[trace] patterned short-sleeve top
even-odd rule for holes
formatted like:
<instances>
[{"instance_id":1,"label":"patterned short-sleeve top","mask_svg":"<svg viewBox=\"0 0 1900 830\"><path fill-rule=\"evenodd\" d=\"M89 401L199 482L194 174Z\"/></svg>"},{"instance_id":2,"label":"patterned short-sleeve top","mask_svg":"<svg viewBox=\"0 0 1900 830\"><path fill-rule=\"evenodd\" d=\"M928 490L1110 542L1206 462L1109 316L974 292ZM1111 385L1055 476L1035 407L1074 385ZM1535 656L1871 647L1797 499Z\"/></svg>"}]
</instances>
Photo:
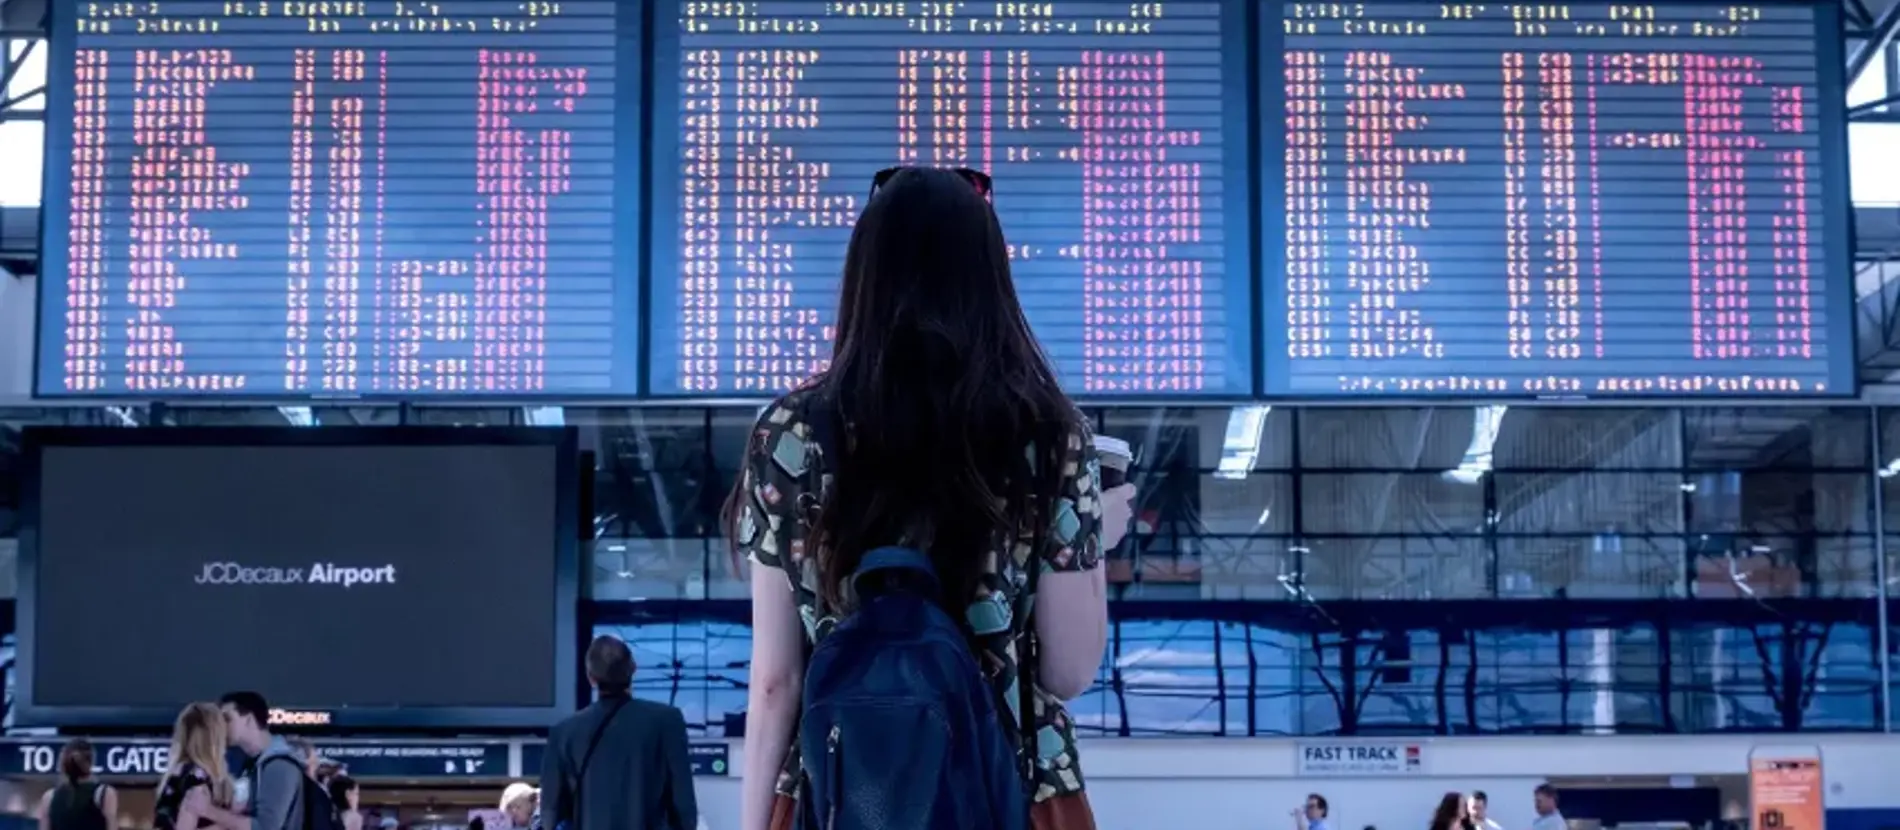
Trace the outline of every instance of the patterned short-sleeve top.
<instances>
[{"instance_id":1,"label":"patterned short-sleeve top","mask_svg":"<svg viewBox=\"0 0 1900 830\"><path fill-rule=\"evenodd\" d=\"M165 778L155 801L155 826L161 830L197 830L216 824L211 819L200 816L195 828L178 828L175 823L184 801L191 790L201 786L210 787L212 779L204 769L191 762L184 762L176 773Z\"/></svg>"},{"instance_id":2,"label":"patterned short-sleeve top","mask_svg":"<svg viewBox=\"0 0 1900 830\"><path fill-rule=\"evenodd\" d=\"M732 531L741 551L756 564L785 572L809 643L821 638L835 622L819 598L815 560L804 548L815 509L830 481L820 444L803 415L809 390L801 389L767 407L750 438L740 485L743 495ZM1035 560L1044 572L1086 570L1100 566L1099 469L1088 433L1071 434L1064 456L1063 489ZM1010 729L1018 730L1021 695L1016 684L1018 647L1027 630L1032 601L1027 591L1027 568L1035 533L1025 530L1007 552L995 551L976 600L1000 596L1010 608L1011 630L979 638L979 666L1008 705ZM1076 749L1074 726L1060 700L1037 688L1033 697L1038 801L1085 789ZM795 795L801 769L795 735L776 787L780 794Z\"/></svg>"}]
</instances>

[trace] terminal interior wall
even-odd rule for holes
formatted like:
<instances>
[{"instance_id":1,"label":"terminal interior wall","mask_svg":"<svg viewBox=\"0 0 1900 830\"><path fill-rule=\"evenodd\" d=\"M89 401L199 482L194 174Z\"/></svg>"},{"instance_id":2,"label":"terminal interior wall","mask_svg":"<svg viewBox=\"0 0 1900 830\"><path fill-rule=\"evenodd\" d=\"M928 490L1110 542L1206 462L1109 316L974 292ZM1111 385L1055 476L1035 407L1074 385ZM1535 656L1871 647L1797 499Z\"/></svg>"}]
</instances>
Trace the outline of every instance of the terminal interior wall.
<instances>
[{"instance_id":1,"label":"terminal interior wall","mask_svg":"<svg viewBox=\"0 0 1900 830\"><path fill-rule=\"evenodd\" d=\"M1540 737L1442 738L1426 741L1426 769L1418 775L1397 777L1310 778L1297 775L1297 742L1278 740L1085 740L1081 753L1100 830L1277 830L1294 826L1288 813L1315 791L1330 800L1334 830L1423 830L1440 798L1448 791L1484 790L1490 797L1491 816L1507 830L1527 830L1536 816L1531 803L1532 789L1552 778L1662 779L1672 776L1745 776L1750 751L1821 749L1830 822L1852 811L1879 811L1889 824L1900 819L1900 736L1800 736L1742 735L1682 737ZM699 779L699 794L710 828L737 827L738 779ZM1746 786L1739 779L1723 791L1723 817L1740 819L1748 815Z\"/></svg>"}]
</instances>

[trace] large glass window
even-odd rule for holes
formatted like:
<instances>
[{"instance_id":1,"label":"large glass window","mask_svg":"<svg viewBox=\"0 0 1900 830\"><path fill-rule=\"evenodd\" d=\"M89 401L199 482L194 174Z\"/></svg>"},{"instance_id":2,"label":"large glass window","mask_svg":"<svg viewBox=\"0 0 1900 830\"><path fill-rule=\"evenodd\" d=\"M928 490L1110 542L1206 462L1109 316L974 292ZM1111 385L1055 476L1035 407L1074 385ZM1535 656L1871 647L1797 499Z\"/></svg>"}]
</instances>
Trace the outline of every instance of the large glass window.
<instances>
[{"instance_id":1,"label":"large glass window","mask_svg":"<svg viewBox=\"0 0 1900 830\"><path fill-rule=\"evenodd\" d=\"M1900 205L1900 167L1891 154L1879 149L1900 146L1900 123L1886 122L1855 123L1849 126L1851 191L1856 204L1875 205ZM1847 90L1847 104L1851 107L1875 102L1890 94L1888 74L1877 60ZM1889 106L1889 114L1896 108Z\"/></svg>"},{"instance_id":2,"label":"large glass window","mask_svg":"<svg viewBox=\"0 0 1900 830\"><path fill-rule=\"evenodd\" d=\"M1097 686L1070 706L1081 728L1104 735L1446 734L1752 731L1881 728L1886 697L1879 668L1897 644L1880 640L1879 595L1900 612L1900 413L1853 406L1647 408L1490 406L1361 409L1259 407L1091 410L1095 427L1136 447L1137 520L1128 540L1110 555L1112 637ZM706 735L729 734L742 723L750 634L743 566L735 567L720 515L753 432L757 409L173 408L158 413L125 408L22 410L0 432L0 539L16 525L18 426L25 423L330 425L563 423L576 429L589 459L596 539L589 553L590 624L628 639L639 650L641 694L675 702Z\"/></svg>"},{"instance_id":3,"label":"large glass window","mask_svg":"<svg viewBox=\"0 0 1900 830\"><path fill-rule=\"evenodd\" d=\"M6 53L0 65L13 66L13 71L5 87L0 89L0 104L10 104L4 117L0 117L0 168L7 172L0 176L0 207L38 206L42 199L43 148L45 125L40 118L44 113L47 50L44 41L0 38L0 46Z\"/></svg>"}]
</instances>

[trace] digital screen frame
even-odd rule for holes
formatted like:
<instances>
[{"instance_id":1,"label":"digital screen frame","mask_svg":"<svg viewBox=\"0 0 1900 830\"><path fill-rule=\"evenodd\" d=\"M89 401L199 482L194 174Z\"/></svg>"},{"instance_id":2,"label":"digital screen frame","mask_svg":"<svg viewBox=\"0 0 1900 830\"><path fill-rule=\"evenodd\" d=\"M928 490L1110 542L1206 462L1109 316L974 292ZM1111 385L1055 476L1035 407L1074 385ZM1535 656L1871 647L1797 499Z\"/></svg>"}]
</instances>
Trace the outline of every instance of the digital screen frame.
<instances>
[{"instance_id":1,"label":"digital screen frame","mask_svg":"<svg viewBox=\"0 0 1900 830\"><path fill-rule=\"evenodd\" d=\"M1233 324L1245 330L1251 342L1230 344L1230 351L1252 377L1237 390L1188 393L1093 393L1075 389L1069 377L1062 378L1071 398L1085 403L1214 404L1251 399L1259 393L1261 325L1253 309L1259 307L1257 240L1253 238L1260 206L1254 192L1259 148L1250 114L1257 81L1251 35L1258 4L1249 0L1219 0L1220 12L1222 161L1221 199L1210 199L1206 211L1224 214L1223 260L1228 284L1215 298L1228 304L1250 302L1249 311L1227 307L1228 315L1240 313L1248 318ZM652 100L647 147L650 154L648 247L646 307L650 316L675 310L662 307L659 280L677 280L683 264L679 248L683 224L675 210L682 188L680 89L683 43L675 17L690 0L655 0L650 26L652 49L646 73ZM656 326L650 319L642 326L642 336L648 339L645 398L670 405L709 400L725 403L750 403L771 399L781 392L676 392L657 388L656 369L665 353L653 339L683 326L677 323ZM1012 196L1009 176L991 171L996 176L994 200L1007 220L1008 203ZM868 175L863 181L841 181L826 191L863 197L871 187ZM841 260L849 229L839 233L836 258ZM1046 48L1053 51L1077 48L1056 39ZM1141 51L1143 41L1137 38L1124 41L1127 50ZM981 35L972 35L970 50L983 49ZM1004 232L1013 246L1020 242L1005 223ZM1207 326L1209 337L1222 334L1224 327ZM1074 163L1049 159L1044 164L1061 165ZM1011 263L1019 275L1023 265Z\"/></svg>"},{"instance_id":2,"label":"digital screen frame","mask_svg":"<svg viewBox=\"0 0 1900 830\"><path fill-rule=\"evenodd\" d=\"M1228 275L1248 280L1253 388L1250 394L1150 395L1072 393L1073 398L1094 405L1277 403L1388 405L1490 401L1520 403L1664 403L1833 401L1858 397L1860 383L1853 369L1857 310L1852 286L1853 234L1842 43L1827 34L1839 30L1844 13L1834 0L1764 0L1752 6L1809 9L1816 17L1819 100L1814 108L1822 144L1822 218L1831 235L1825 242L1829 320L1824 338L1834 361L1846 367L1823 393L1616 394L1546 395L1534 393L1292 392L1285 389L1284 304L1276 277L1284 271L1283 224L1269 219L1280 212L1267 170L1285 149L1274 121L1280 111L1272 77L1279 54L1274 28L1283 4L1252 0L1223 0L1223 53L1242 56L1227 63L1222 99L1228 103L1224 187L1241 194L1244 220L1228 223L1227 262L1242 264ZM48 299L36 302L32 382L35 397L65 401L268 402L301 403L360 400L366 403L496 404L558 400L577 404L678 406L753 403L770 395L661 393L653 388L655 316L679 311L653 307L654 280L678 271L674 216L661 215L680 190L678 114L658 115L678 106L677 75L663 60L679 57L679 31L670 24L682 0L632 4L619 17L638 26L637 37L623 32L615 69L628 89L616 93L617 154L635 191L615 198L616 226L635 238L618 241L616 278L637 283L618 293L615 314L633 316L637 341L622 358L635 364L632 387L607 394L351 394L339 395L126 393L43 394ZM74 114L75 1L56 0L49 11L48 115L55 122ZM67 241L46 238L67 223L48 214L68 210L71 174L64 164L48 164L42 184L41 236L45 266L39 290L58 293L65 282L45 277L65 269ZM46 160L71 159L72 132L58 129L47 135ZM1726 6L1716 0L1690 0L1679 5ZM1007 199L1007 181L998 182L999 197Z\"/></svg>"},{"instance_id":3,"label":"digital screen frame","mask_svg":"<svg viewBox=\"0 0 1900 830\"><path fill-rule=\"evenodd\" d=\"M1854 236L1848 155L1844 58L1838 33L1843 21L1840 5L1832 0L1765 0L1747 6L1811 11L1816 35L1817 101L1813 108L1819 140L1821 222L1826 236L1821 247L1825 281L1819 292L1829 317L1817 333L1827 349L1828 388L1821 392L1596 392L1324 391L1291 389L1293 360L1289 354L1289 291L1285 289L1288 226L1283 206L1269 202L1286 187L1285 169L1273 161L1288 152L1284 114L1282 9L1297 4L1255 1L1261 12L1256 25L1255 53L1260 81L1254 120L1262 162L1256 172L1261 179L1259 276L1262 349L1259 362L1262 402L1349 405L1402 405L1407 403L1512 402L1659 404L1666 403L1813 401L1851 399L1860 395L1855 330L1859 314L1853 292ZM1655 37L1659 52L1686 44L1719 52L1723 38L1685 36L1681 38ZM1682 0L1657 5L1673 8L1704 7L1713 10L1735 7L1715 0ZM1413 5L1436 14L1435 4L1408 0L1363 3L1383 7ZM1498 168L1470 170L1469 175L1489 182L1496 173L1501 197L1504 178ZM1414 40L1422 50L1462 36L1452 35L1439 42L1429 33ZM1522 53L1538 52L1538 37L1522 37ZM1606 5L1600 2L1544 4L1550 8ZM1429 141L1435 130L1427 126L1412 133ZM1507 322L1500 318L1495 324L1502 345ZM1569 361L1581 373L1590 361ZM1503 292L1505 279L1500 272L1494 289ZM1683 344L1687 346L1689 321L1683 321ZM1539 151L1531 147L1531 164L1535 168ZM1478 50L1484 57L1501 54L1494 50Z\"/></svg>"},{"instance_id":4,"label":"digital screen frame","mask_svg":"<svg viewBox=\"0 0 1900 830\"><path fill-rule=\"evenodd\" d=\"M645 385L645 332L620 330L645 324L646 201L648 153L642 141L649 126L647 84L651 3L605 0L615 6L613 39L612 146L613 175L619 186L612 195L610 312L613 331L607 356L609 383L606 389L481 392L351 391L276 392L252 390L218 393L182 391L149 392L129 391L71 392L47 386L59 384L60 375L48 376L47 365L60 359L44 353L64 341L47 329L57 323L57 296L66 293L67 279L48 277L69 272L69 238L51 238L58 231L69 237L74 129L47 130L44 143L39 230L42 268L33 316L31 395L40 400L116 402L141 401L288 403L359 401L371 404L417 402L495 405L511 402L576 401L625 401L639 398ZM47 42L47 123L70 124L75 116L78 9L84 0L49 0L46 20ZM335 49L323 33L310 36L309 45L245 47L241 40L225 48L243 50ZM422 211L430 216L457 211L459 206ZM316 164L315 187L323 185L324 165ZM530 44L521 48L551 51L544 45ZM466 180L479 184L481 178L471 171ZM294 127L284 127L286 144ZM279 317L260 322L281 325ZM471 53L482 46L458 47ZM465 99L474 108L477 95ZM319 105L319 122L327 115ZM381 48L405 48L399 43Z\"/></svg>"},{"instance_id":5,"label":"digital screen frame","mask_svg":"<svg viewBox=\"0 0 1900 830\"><path fill-rule=\"evenodd\" d=\"M22 432L20 512L16 622L17 649L13 715L16 725L73 728L163 728L172 723L183 700L173 705L75 705L41 699L37 680L44 659L39 635L42 558L42 491L48 450L227 448L365 450L428 448L525 448L547 454L555 481L550 522L555 538L547 540L552 591L547 607L554 613L546 662L537 661L526 670L548 672L547 706L352 706L349 701L299 701L267 688L258 688L275 708L328 713L328 721L310 731L341 729L450 729L495 730L544 728L572 713L579 690L578 605L581 577L580 476L577 432L571 428L467 428L423 426L419 427L153 427L129 428L31 427ZM351 649L350 643L323 644L287 632L285 649L296 652L319 647ZM206 632L206 648L217 650L216 632ZM374 672L366 672L353 681L373 685ZM205 689L208 699L232 689Z\"/></svg>"}]
</instances>

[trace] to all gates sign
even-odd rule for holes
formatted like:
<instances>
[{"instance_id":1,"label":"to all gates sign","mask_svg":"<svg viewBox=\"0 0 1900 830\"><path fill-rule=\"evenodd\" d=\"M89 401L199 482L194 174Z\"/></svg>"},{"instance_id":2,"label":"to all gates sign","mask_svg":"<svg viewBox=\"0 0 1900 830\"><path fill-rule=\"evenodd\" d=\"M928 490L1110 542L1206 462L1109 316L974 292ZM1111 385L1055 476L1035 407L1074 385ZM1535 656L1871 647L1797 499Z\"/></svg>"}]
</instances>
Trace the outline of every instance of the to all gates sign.
<instances>
[{"instance_id":1,"label":"to all gates sign","mask_svg":"<svg viewBox=\"0 0 1900 830\"><path fill-rule=\"evenodd\" d=\"M161 742L94 740L94 774L110 776L155 776L164 774L169 762L169 746ZM43 776L57 775L59 754L65 742L56 740L43 741L29 740L0 746L0 774Z\"/></svg>"}]
</instances>

